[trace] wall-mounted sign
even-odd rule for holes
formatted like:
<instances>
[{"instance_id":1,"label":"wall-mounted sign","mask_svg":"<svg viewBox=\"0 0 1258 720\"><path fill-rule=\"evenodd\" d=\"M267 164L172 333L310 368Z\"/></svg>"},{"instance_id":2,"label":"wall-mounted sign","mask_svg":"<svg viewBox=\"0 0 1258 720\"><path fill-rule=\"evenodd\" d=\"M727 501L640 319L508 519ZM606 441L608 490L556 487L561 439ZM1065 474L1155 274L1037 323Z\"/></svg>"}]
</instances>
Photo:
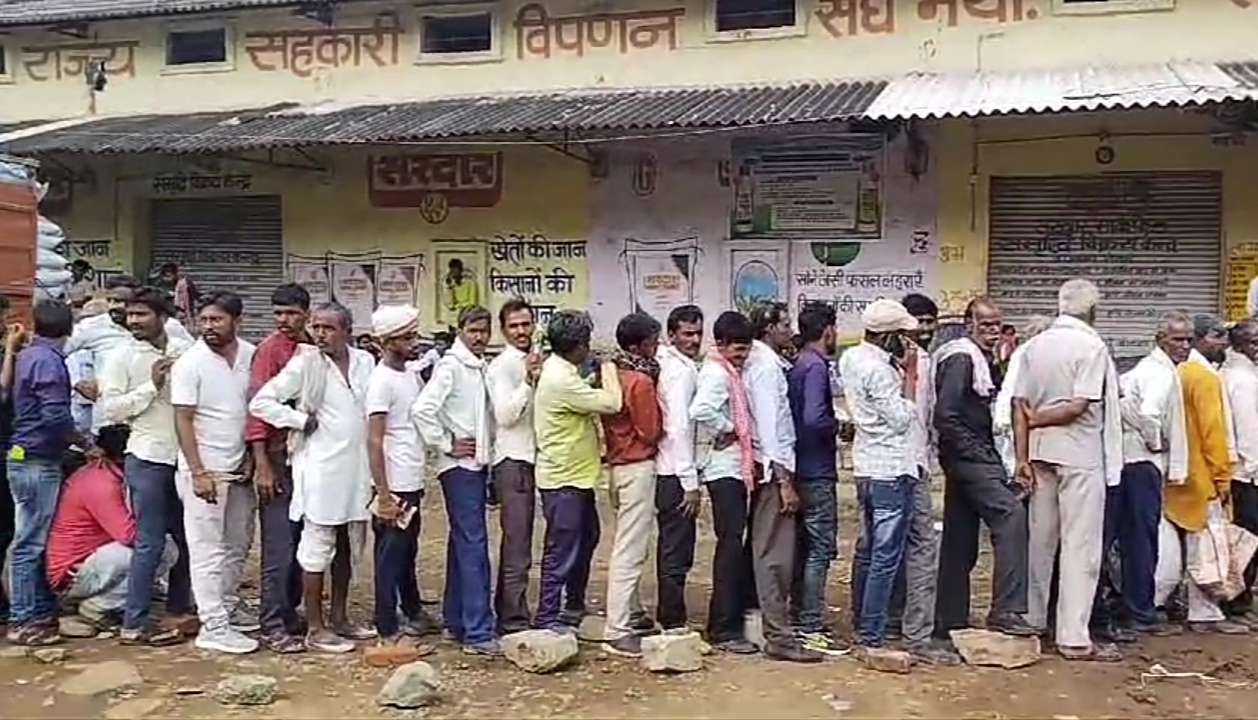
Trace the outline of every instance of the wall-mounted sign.
<instances>
[{"instance_id":1,"label":"wall-mounted sign","mask_svg":"<svg viewBox=\"0 0 1258 720\"><path fill-rule=\"evenodd\" d=\"M368 162L368 186L370 203L375 207L398 208L419 208L423 217L430 222L438 223L444 220L450 207L494 207L502 197L502 154L497 152L475 153L409 153L372 156Z\"/></svg>"},{"instance_id":2,"label":"wall-mounted sign","mask_svg":"<svg viewBox=\"0 0 1258 720\"><path fill-rule=\"evenodd\" d=\"M155 176L152 182L152 189L156 194L171 195L221 190L236 191L247 191L251 189L253 180L252 175L246 174L197 174L171 173Z\"/></svg>"}]
</instances>

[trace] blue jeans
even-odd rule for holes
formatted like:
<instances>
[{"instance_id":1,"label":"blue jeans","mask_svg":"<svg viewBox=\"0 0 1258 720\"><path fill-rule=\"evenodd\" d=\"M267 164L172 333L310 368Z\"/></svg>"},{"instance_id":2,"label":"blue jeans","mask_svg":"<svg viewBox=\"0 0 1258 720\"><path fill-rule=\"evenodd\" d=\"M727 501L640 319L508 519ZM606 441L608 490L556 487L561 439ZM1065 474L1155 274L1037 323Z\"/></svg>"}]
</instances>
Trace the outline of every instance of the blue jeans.
<instances>
[{"instance_id":1,"label":"blue jeans","mask_svg":"<svg viewBox=\"0 0 1258 720\"><path fill-rule=\"evenodd\" d=\"M861 597L861 614L857 622L857 642L864 647L882 647L884 640L884 634L893 586L902 561L912 507L914 478L909 474L894 478L857 478L857 493L861 509L863 537L867 540L859 546L856 561L856 571L853 581L853 592Z\"/></svg>"},{"instance_id":2,"label":"blue jeans","mask_svg":"<svg viewBox=\"0 0 1258 720\"><path fill-rule=\"evenodd\" d=\"M419 619L422 611L415 566L421 522L418 511L404 530L393 523L374 522L374 562L375 624L380 636L386 638L394 636L399 632L398 610L400 606L403 613L409 620ZM410 506L419 507L421 496L418 491L410 492L393 492L399 499Z\"/></svg>"},{"instance_id":3,"label":"blue jeans","mask_svg":"<svg viewBox=\"0 0 1258 720\"><path fill-rule=\"evenodd\" d=\"M836 478L801 478L796 485L800 498L793 587L791 592L793 614L792 623L798 633L822 633L827 631L824 621L825 597L830 565L837 556L837 532L838 528L837 509Z\"/></svg>"},{"instance_id":4,"label":"blue jeans","mask_svg":"<svg viewBox=\"0 0 1258 720\"><path fill-rule=\"evenodd\" d=\"M190 575L188 569L186 540L183 531L183 509L175 488L175 466L150 462L128 454L125 458L125 481L136 527L131 569L128 577L127 598L123 624L125 629L142 630L149 627L154 584L158 577L168 532L179 550L179 559L169 575L167 593L167 608L174 613L186 613L192 610Z\"/></svg>"},{"instance_id":5,"label":"blue jeans","mask_svg":"<svg viewBox=\"0 0 1258 720\"><path fill-rule=\"evenodd\" d=\"M490 603L491 583L486 514L488 480L486 470L477 472L457 467L442 472L438 477L444 496L449 525L443 611L445 627L463 644L472 645L494 640L495 620Z\"/></svg>"},{"instance_id":6,"label":"blue jeans","mask_svg":"<svg viewBox=\"0 0 1258 720\"><path fill-rule=\"evenodd\" d=\"M568 618L578 624L586 612L586 593L590 576L592 560L600 538L601 531L594 490L568 487L540 490L543 513L546 524L535 626L544 629L560 628Z\"/></svg>"},{"instance_id":7,"label":"blue jeans","mask_svg":"<svg viewBox=\"0 0 1258 720\"><path fill-rule=\"evenodd\" d=\"M46 549L48 537L56 509L63 476L61 458L55 460L28 456L23 460L8 460L7 475L15 510L15 536L11 547L12 589L10 621L14 627L55 620L57 616L57 601L48 584L46 568Z\"/></svg>"}]
</instances>

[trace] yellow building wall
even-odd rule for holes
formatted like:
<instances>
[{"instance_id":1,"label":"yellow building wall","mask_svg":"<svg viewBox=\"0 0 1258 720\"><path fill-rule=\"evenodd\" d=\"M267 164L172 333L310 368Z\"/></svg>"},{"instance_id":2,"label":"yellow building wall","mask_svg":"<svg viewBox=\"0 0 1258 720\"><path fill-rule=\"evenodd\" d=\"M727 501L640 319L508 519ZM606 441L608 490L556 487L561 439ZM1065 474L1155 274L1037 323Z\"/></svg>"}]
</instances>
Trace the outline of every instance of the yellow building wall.
<instances>
[{"instance_id":1,"label":"yellow building wall","mask_svg":"<svg viewBox=\"0 0 1258 720\"><path fill-rule=\"evenodd\" d=\"M1162 63L1169 57L1215 61L1250 59L1258 27L1258 7L1246 0L1109 0L1104 4L1048 0L798 0L796 28L716 33L712 0L636 0L609 4L592 0L513 0L483 5L494 13L495 42L492 51L473 57L420 57L418 42L421 14L435 12L425 3L354 3L336 7L338 37L332 39L318 24L287 11L243 11L214 15L91 23L86 40L22 29L0 34L8 72L0 77L0 122L63 118L89 114L177 113L211 109L265 107L275 103L374 98L386 101L505 92L531 92L574 88L603 89L889 77L912 71L944 72ZM165 67L165 33L170 29L203 27L223 23L232 37L229 63L206 69ZM268 51L264 32L319 31L308 48L290 40L288 54ZM87 57L104 58L112 74L104 92L91 93L82 73ZM378 36L367 32L382 15L391 18Z\"/></svg>"},{"instance_id":2,"label":"yellow building wall","mask_svg":"<svg viewBox=\"0 0 1258 720\"><path fill-rule=\"evenodd\" d=\"M1049 176L1131 171L1216 170L1223 175L1223 286L1219 297L1220 309L1236 320L1243 311L1243 288L1258 272L1258 203L1253 202L1253 188L1258 187L1258 147L1214 142L1211 118L1192 111L1154 111L1009 118L953 119L942 121L939 134L940 208L937 226L940 239L940 305L947 312L960 313L969 299L986 291L990 181L993 176ZM1101 166L1094 159L1102 134L1115 153L1112 164ZM1239 301L1234 293L1242 287Z\"/></svg>"}]
</instances>

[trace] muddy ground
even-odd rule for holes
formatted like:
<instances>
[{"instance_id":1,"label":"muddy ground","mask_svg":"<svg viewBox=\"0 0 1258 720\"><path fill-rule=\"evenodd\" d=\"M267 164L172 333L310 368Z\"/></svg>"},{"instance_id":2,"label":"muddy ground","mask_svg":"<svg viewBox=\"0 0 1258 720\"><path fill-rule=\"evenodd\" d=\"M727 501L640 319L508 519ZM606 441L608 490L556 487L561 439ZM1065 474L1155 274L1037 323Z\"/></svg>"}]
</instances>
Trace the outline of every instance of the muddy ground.
<instances>
[{"instance_id":1,"label":"muddy ground","mask_svg":"<svg viewBox=\"0 0 1258 720\"><path fill-rule=\"evenodd\" d=\"M442 704L409 712L376 707L375 696L390 671L365 667L359 655L278 657L264 652L244 657L211 656L188 646L157 650L123 648L108 639L70 641L65 658L48 664L6 648L0 658L0 718L212 718L235 717L326 718L422 717L439 718L906 718L1189 718L1258 716L1258 644L1255 638L1185 636L1153 640L1129 652L1127 662L1114 665L1068 664L1052 656L1031 667L1014 671L973 668L916 669L909 677L866 672L849 658L833 658L818 666L795 666L762 660L712 656L704 672L675 676L650 676L632 661L605 656L597 645L583 644L579 665L551 676L526 675L503 661L473 660L445 643L429 661L442 673L444 687ZM279 680L279 700L265 708L227 708L209 694L221 677L241 673L265 674ZM421 582L427 599L440 596L445 527L438 496L426 500ZM850 489L847 485L841 529L841 556L831 576L830 613L843 634L849 630L848 581L854 526ZM140 673L141 683L91 696L71 695L66 680L107 660L122 660ZM701 623L709 588L712 534L705 508L697 563L690 587L691 611ZM1142 683L1141 674L1154 665L1211 675L1221 682L1164 678ZM591 589L592 608L601 609L611 529L604 536ZM368 586L355 590L356 614L368 620ZM984 554L976 617L984 610L988 556ZM245 593L256 596L256 582Z\"/></svg>"}]
</instances>

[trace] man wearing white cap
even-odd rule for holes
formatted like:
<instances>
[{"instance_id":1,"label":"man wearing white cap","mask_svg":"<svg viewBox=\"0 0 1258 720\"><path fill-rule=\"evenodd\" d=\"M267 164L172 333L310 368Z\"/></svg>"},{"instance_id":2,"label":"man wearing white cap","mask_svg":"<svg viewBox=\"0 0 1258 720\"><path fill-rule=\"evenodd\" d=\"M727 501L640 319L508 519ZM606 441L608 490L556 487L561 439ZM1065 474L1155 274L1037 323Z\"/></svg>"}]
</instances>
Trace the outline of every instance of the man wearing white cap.
<instances>
[{"instance_id":1,"label":"man wearing white cap","mask_svg":"<svg viewBox=\"0 0 1258 720\"><path fill-rule=\"evenodd\" d=\"M409 306L382 306L372 314L373 336L382 354L381 362L373 369L366 394L366 408L368 415L368 456L375 492L373 511L375 544L375 623L383 645L398 645L404 636L419 637L433 626L422 608L416 575L416 559L421 521L418 510L423 488L424 450L419 433L410 416L411 409L420 392L419 375L405 365L414 352L418 339L418 310ZM405 627L399 627L398 604L407 620Z\"/></svg>"},{"instance_id":2,"label":"man wearing white cap","mask_svg":"<svg viewBox=\"0 0 1258 720\"><path fill-rule=\"evenodd\" d=\"M852 457L862 511L864 541L856 559L852 592L861 596L861 615L856 620L857 657L863 661L874 653L881 652L894 580L901 563L912 504L917 462L911 431L915 415L917 354L907 333L917 328L917 322L900 302L881 298L868 305L862 315L864 341L841 354L839 370L852 421L856 429Z\"/></svg>"}]
</instances>

